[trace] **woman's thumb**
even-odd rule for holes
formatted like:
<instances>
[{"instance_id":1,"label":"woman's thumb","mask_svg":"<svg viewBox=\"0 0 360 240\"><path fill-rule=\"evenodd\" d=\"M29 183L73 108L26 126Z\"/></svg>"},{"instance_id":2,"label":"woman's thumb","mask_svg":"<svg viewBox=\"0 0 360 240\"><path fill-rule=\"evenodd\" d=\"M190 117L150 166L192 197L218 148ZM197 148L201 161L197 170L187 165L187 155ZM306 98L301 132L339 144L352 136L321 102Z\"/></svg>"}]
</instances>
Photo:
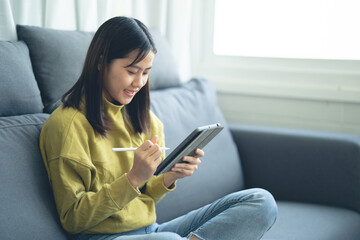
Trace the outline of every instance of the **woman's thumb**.
<instances>
[{"instance_id":1,"label":"woman's thumb","mask_svg":"<svg viewBox=\"0 0 360 240\"><path fill-rule=\"evenodd\" d=\"M153 144L156 144L159 138L158 135L156 135L151 139L153 140L151 140Z\"/></svg>"}]
</instances>

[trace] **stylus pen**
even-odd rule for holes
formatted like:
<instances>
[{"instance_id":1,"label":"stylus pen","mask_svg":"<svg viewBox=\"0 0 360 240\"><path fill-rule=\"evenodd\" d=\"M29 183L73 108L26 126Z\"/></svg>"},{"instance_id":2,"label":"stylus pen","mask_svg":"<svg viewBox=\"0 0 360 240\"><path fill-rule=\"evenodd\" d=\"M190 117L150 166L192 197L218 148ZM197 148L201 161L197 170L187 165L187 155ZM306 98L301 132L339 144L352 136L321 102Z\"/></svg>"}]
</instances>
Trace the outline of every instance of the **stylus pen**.
<instances>
[{"instance_id":1,"label":"stylus pen","mask_svg":"<svg viewBox=\"0 0 360 240\"><path fill-rule=\"evenodd\" d=\"M119 152L128 151L134 151L138 149L136 148L112 148L112 151L121 151ZM160 147L160 150L168 150L171 148L164 147Z\"/></svg>"}]
</instances>

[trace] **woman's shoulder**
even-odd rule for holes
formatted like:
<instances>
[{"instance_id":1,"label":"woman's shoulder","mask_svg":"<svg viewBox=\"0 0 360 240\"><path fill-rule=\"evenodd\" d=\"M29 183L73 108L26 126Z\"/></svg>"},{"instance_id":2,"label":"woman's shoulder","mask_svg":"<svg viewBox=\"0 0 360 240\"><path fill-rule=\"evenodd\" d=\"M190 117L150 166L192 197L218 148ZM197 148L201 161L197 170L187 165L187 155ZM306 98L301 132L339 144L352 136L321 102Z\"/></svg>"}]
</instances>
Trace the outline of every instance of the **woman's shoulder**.
<instances>
[{"instance_id":1,"label":"woman's shoulder","mask_svg":"<svg viewBox=\"0 0 360 240\"><path fill-rule=\"evenodd\" d=\"M83 128L88 128L90 125L83 112L79 110L72 107L68 107L64 108L61 104L55 111L54 110L44 124L43 129L52 133L59 133L63 134L69 132L69 129L74 127L79 130Z\"/></svg>"},{"instance_id":2,"label":"woman's shoulder","mask_svg":"<svg viewBox=\"0 0 360 240\"><path fill-rule=\"evenodd\" d=\"M83 112L71 107L67 107L65 108L61 105L52 113L43 125L40 136L40 147L42 151L46 151L49 159L57 157L61 155L64 156L70 156L69 153L76 153L72 155L72 157L81 157L85 159L87 155L83 153L81 149L88 143L93 134L92 128Z\"/></svg>"},{"instance_id":3,"label":"woman's shoulder","mask_svg":"<svg viewBox=\"0 0 360 240\"><path fill-rule=\"evenodd\" d=\"M78 121L82 119L81 112L79 110L72 107L68 107L64 108L62 103L61 105L52 112L46 122L49 124L49 123L57 125L59 124L61 125L65 123L66 124L68 124L74 121Z\"/></svg>"}]
</instances>

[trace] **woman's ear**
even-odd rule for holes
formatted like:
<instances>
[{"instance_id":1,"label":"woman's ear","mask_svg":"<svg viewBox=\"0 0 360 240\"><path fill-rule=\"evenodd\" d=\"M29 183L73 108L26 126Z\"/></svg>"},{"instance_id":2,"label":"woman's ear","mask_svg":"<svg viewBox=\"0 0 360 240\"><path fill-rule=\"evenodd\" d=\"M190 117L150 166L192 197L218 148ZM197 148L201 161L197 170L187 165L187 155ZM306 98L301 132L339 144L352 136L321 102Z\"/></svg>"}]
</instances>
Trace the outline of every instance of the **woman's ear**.
<instances>
[{"instance_id":1,"label":"woman's ear","mask_svg":"<svg viewBox=\"0 0 360 240\"><path fill-rule=\"evenodd\" d=\"M99 59L97 69L98 67L98 70L99 72L102 66L101 65L101 63L103 59L103 55L101 55Z\"/></svg>"}]
</instances>

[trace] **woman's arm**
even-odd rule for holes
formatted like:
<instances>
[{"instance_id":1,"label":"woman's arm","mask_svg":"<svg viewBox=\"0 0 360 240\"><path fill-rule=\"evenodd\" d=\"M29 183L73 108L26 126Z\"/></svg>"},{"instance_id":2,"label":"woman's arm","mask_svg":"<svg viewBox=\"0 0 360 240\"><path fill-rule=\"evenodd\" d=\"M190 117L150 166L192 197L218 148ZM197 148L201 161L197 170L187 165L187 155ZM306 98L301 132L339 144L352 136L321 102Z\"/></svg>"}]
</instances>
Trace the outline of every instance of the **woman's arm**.
<instances>
[{"instance_id":1,"label":"woman's arm","mask_svg":"<svg viewBox=\"0 0 360 240\"><path fill-rule=\"evenodd\" d=\"M154 173L161 161L165 156L165 154L159 150L159 144L164 145L163 136L160 137L156 134L151 141L146 141L135 151L133 168L131 170L128 174L129 181L136 187L140 186L143 182L147 181L145 188L145 194L149 196L153 199L155 203L159 202L167 193L175 189L175 184L170 184L169 186L165 186L163 176L153 176Z\"/></svg>"},{"instance_id":2,"label":"woman's arm","mask_svg":"<svg viewBox=\"0 0 360 240\"><path fill-rule=\"evenodd\" d=\"M96 192L91 191L92 181L96 176L96 169L90 166L87 166L73 159L62 157L49 161L49 167L52 186L58 211L60 216L60 220L65 230L71 233L78 233L90 228L98 224L117 212L121 210L131 201L141 194L138 189L132 186L125 175L121 176L113 182L109 184L104 184L103 187Z\"/></svg>"},{"instance_id":3,"label":"woman's arm","mask_svg":"<svg viewBox=\"0 0 360 240\"><path fill-rule=\"evenodd\" d=\"M146 187L145 194L149 196L153 199L155 203L159 202L160 200L166 196L166 194L172 191L176 188L176 185L174 181L174 184L168 187L164 185L164 174L158 176L154 176L151 178L149 180L146 184Z\"/></svg>"}]
</instances>

